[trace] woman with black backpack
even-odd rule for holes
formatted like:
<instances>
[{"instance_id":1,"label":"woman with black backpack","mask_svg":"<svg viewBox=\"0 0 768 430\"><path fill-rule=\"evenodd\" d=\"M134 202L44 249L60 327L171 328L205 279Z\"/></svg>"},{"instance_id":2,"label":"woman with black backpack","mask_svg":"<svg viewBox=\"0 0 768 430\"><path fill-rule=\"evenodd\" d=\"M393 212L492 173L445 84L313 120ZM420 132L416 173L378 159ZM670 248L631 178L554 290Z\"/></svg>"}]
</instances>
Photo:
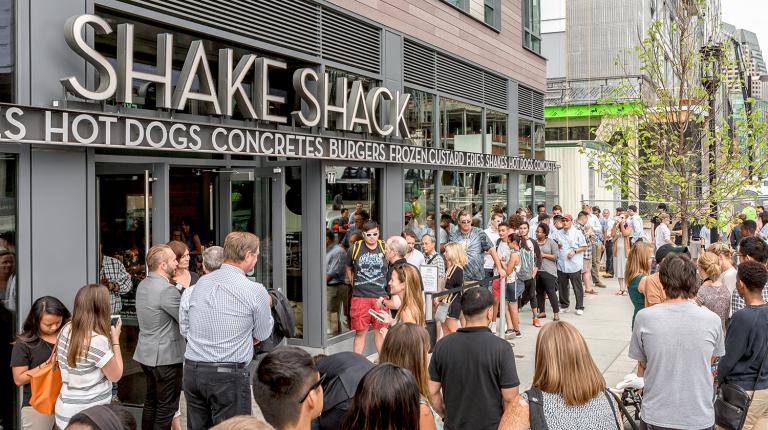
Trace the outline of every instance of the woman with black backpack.
<instances>
[{"instance_id":1,"label":"woman with black backpack","mask_svg":"<svg viewBox=\"0 0 768 430\"><path fill-rule=\"evenodd\" d=\"M606 382L591 356L584 338L572 324L564 321L546 323L538 334L536 346L534 378L531 389L524 392L517 401L508 406L498 428L508 430L527 428L534 430L542 429L557 430L579 429L602 430L614 430L623 428L618 405L614 397L606 390Z\"/></svg>"}]
</instances>

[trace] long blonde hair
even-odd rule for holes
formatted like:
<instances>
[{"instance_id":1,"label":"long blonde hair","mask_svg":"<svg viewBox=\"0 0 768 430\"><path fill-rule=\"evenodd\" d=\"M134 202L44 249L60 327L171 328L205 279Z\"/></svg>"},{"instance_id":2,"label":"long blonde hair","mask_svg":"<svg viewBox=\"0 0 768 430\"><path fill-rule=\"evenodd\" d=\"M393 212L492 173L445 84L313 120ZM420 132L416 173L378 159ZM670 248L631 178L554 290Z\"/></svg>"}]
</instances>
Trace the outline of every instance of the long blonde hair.
<instances>
[{"instance_id":1,"label":"long blonde hair","mask_svg":"<svg viewBox=\"0 0 768 430\"><path fill-rule=\"evenodd\" d=\"M572 406L584 405L602 392L606 387L605 380L590 354L588 347L582 335L572 324L564 321L554 321L544 325L538 335L536 345L534 378L533 385L545 392L558 394L563 397L567 405Z\"/></svg>"},{"instance_id":2,"label":"long blonde hair","mask_svg":"<svg viewBox=\"0 0 768 430\"><path fill-rule=\"evenodd\" d=\"M110 322L111 308L109 291L104 285L90 284L79 289L75 298L68 344L67 364L71 368L75 368L79 360L87 356L93 334L110 337Z\"/></svg>"},{"instance_id":3,"label":"long blonde hair","mask_svg":"<svg viewBox=\"0 0 768 430\"><path fill-rule=\"evenodd\" d=\"M642 274L646 276L650 274L650 267L651 249L650 244L643 242L637 242L631 249L628 256L624 276L625 281L630 283L632 279L638 275Z\"/></svg>"},{"instance_id":4,"label":"long blonde hair","mask_svg":"<svg viewBox=\"0 0 768 430\"><path fill-rule=\"evenodd\" d=\"M379 357L379 363L388 362L411 371L415 378L422 397L427 399L431 396L428 387L428 366L429 360L428 355L430 346L429 335L425 327L411 323L403 323L396 325L389 330L384 340Z\"/></svg>"},{"instance_id":5,"label":"long blonde hair","mask_svg":"<svg viewBox=\"0 0 768 430\"><path fill-rule=\"evenodd\" d=\"M394 266L393 273L405 286L402 298L402 303L397 313L398 320L403 311L408 310L414 317L418 325L422 326L426 325L424 307L424 302L422 290L420 283L420 276L418 271L410 264L403 264Z\"/></svg>"},{"instance_id":6,"label":"long blonde hair","mask_svg":"<svg viewBox=\"0 0 768 430\"><path fill-rule=\"evenodd\" d=\"M466 254L466 250L465 246L461 243L457 242L450 242L446 244L444 255L447 261L456 266L463 268L466 264L468 259Z\"/></svg>"}]
</instances>

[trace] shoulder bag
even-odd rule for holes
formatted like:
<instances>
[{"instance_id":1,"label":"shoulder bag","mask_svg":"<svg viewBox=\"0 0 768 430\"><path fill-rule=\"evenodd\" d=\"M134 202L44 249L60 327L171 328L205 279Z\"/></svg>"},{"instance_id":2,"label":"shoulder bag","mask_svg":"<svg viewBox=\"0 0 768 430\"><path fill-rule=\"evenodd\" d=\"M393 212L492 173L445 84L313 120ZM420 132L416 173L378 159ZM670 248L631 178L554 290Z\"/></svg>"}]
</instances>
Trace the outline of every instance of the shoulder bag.
<instances>
[{"instance_id":1,"label":"shoulder bag","mask_svg":"<svg viewBox=\"0 0 768 430\"><path fill-rule=\"evenodd\" d=\"M56 402L62 386L62 379L57 356L59 339L61 335L60 332L49 359L37 368L31 375L31 392L30 405L38 412L45 415L53 415Z\"/></svg>"},{"instance_id":2,"label":"shoulder bag","mask_svg":"<svg viewBox=\"0 0 768 430\"><path fill-rule=\"evenodd\" d=\"M715 413L715 421L718 426L727 430L740 430L743 426L746 419L749 407L754 397L757 383L762 373L768 353L767 351L764 356L753 387L753 392L751 396L741 387L735 384L724 383L719 386L714 405Z\"/></svg>"}]
</instances>

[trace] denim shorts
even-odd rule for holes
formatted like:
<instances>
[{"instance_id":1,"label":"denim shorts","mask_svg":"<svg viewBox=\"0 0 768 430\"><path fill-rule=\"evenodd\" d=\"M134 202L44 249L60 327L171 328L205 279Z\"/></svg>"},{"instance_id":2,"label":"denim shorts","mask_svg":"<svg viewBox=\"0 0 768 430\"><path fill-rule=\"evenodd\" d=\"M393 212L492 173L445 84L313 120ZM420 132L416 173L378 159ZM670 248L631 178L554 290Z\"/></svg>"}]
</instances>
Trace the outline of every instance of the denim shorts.
<instances>
[{"instance_id":1,"label":"denim shorts","mask_svg":"<svg viewBox=\"0 0 768 430\"><path fill-rule=\"evenodd\" d=\"M523 293L525 289L524 282L517 280L514 282L506 284L505 300L509 303L516 303Z\"/></svg>"}]
</instances>

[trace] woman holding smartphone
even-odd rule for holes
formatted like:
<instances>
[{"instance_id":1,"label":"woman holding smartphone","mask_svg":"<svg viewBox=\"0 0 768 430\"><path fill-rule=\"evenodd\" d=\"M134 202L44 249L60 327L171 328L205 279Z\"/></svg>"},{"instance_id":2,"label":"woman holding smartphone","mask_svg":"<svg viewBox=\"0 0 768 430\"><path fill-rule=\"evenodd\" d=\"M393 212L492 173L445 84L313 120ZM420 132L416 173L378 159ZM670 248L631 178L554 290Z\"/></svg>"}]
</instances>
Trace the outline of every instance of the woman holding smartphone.
<instances>
[{"instance_id":1,"label":"woman holding smartphone","mask_svg":"<svg viewBox=\"0 0 768 430\"><path fill-rule=\"evenodd\" d=\"M622 212L617 218L611 233L613 240L614 272L618 278L619 288L618 295L627 295L627 290L624 275L626 268L626 261L630 248L630 237L632 230L627 221L626 217Z\"/></svg>"},{"instance_id":2,"label":"woman holding smartphone","mask_svg":"<svg viewBox=\"0 0 768 430\"><path fill-rule=\"evenodd\" d=\"M420 283L420 277L419 273L413 265L404 263L393 266L393 272L389 284L391 294L398 296L400 303L396 316L393 318L389 310L374 311L378 316L379 320L391 326L400 323L413 323L421 326L425 326L424 298ZM380 298L378 303L379 307L391 305L393 301Z\"/></svg>"},{"instance_id":3,"label":"woman holding smartphone","mask_svg":"<svg viewBox=\"0 0 768 430\"><path fill-rule=\"evenodd\" d=\"M11 359L11 364L14 381L18 387L23 386L23 400L21 412L21 421L22 429L45 430L51 430L55 423L54 416L42 414L30 406L31 390L31 373L51 357L61 328L69 321L70 312L56 297L44 296L34 302L23 326L23 330L14 344Z\"/></svg>"},{"instance_id":4,"label":"woman holding smartphone","mask_svg":"<svg viewBox=\"0 0 768 430\"><path fill-rule=\"evenodd\" d=\"M115 326L110 326L110 298L108 289L102 285L91 284L80 288L75 298L72 321L63 328L58 340L58 359L63 384L55 406L56 425L61 429L66 428L71 417L92 406L111 403L112 384L121 378L123 371L123 362L119 342L122 323L119 318Z\"/></svg>"}]
</instances>

